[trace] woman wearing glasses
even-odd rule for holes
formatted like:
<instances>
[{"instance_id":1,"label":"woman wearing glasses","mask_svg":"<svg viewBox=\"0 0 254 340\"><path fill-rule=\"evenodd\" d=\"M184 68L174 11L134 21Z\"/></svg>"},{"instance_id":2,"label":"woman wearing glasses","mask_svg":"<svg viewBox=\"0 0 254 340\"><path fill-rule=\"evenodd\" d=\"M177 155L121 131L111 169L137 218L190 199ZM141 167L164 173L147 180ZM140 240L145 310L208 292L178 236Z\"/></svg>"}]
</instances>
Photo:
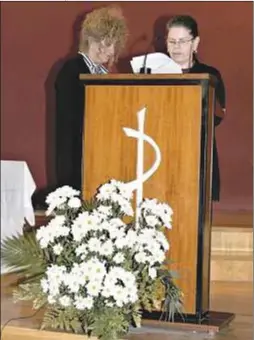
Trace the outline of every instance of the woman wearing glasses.
<instances>
[{"instance_id":1,"label":"woman wearing glasses","mask_svg":"<svg viewBox=\"0 0 254 340\"><path fill-rule=\"evenodd\" d=\"M215 68L199 62L197 56L197 52L200 40L199 35L197 22L191 17L186 15L174 16L166 25L167 33L167 49L171 58L182 67L183 73L207 73L216 76L216 82L215 93L216 99L219 104L224 116L225 112L225 87L220 72ZM215 137L214 139L213 158L212 198L213 201L219 201L220 197L220 177L218 156ZM214 119L215 126L219 125L223 119L219 116L215 116Z\"/></svg>"},{"instance_id":2,"label":"woman wearing glasses","mask_svg":"<svg viewBox=\"0 0 254 340\"><path fill-rule=\"evenodd\" d=\"M79 80L79 74L100 74L109 73L104 65L112 66L118 57L125 44L127 33L127 29L125 21L119 8L113 7L106 7L95 10L87 15L82 24L80 35L79 51L76 56L65 63L58 74L55 82L56 100L56 166L57 186L69 185L80 190L81 186L81 167L83 122L84 108L84 90Z\"/></svg>"}]
</instances>

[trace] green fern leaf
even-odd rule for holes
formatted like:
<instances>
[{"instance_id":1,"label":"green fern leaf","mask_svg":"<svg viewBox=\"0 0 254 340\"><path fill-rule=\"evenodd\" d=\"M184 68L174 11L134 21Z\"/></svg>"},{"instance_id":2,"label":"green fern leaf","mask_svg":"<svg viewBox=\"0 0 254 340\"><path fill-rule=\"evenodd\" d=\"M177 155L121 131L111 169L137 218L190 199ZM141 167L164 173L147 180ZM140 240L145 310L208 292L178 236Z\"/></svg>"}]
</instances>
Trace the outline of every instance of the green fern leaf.
<instances>
[{"instance_id":1,"label":"green fern leaf","mask_svg":"<svg viewBox=\"0 0 254 340\"><path fill-rule=\"evenodd\" d=\"M98 204L99 203L95 200L97 199L91 198L93 199L83 201L82 204L83 209L86 211L91 211L97 208Z\"/></svg>"},{"instance_id":2,"label":"green fern leaf","mask_svg":"<svg viewBox=\"0 0 254 340\"><path fill-rule=\"evenodd\" d=\"M136 327L140 327L141 326L142 314L142 313L139 308L140 307L139 304L136 304L133 308L132 313L132 317L134 324Z\"/></svg>"},{"instance_id":3,"label":"green fern leaf","mask_svg":"<svg viewBox=\"0 0 254 340\"><path fill-rule=\"evenodd\" d=\"M56 329L62 330L68 332L81 333L83 332L81 319L80 314L76 309L72 307L68 308L62 308L55 306L50 306L46 312L45 312L43 320L41 327L41 329L53 329L58 330Z\"/></svg>"},{"instance_id":4,"label":"green fern leaf","mask_svg":"<svg viewBox=\"0 0 254 340\"><path fill-rule=\"evenodd\" d=\"M41 325L41 329L55 329L57 324L58 316L60 311L55 307L51 306L49 306L44 315L43 320Z\"/></svg>"},{"instance_id":5,"label":"green fern leaf","mask_svg":"<svg viewBox=\"0 0 254 340\"><path fill-rule=\"evenodd\" d=\"M21 300L22 301L33 301L33 308L37 310L38 309L42 308L47 302L47 297L45 293L42 290L40 283L28 283L24 284L20 284L17 289L14 289L13 293L13 297L14 303L15 303Z\"/></svg>"},{"instance_id":6,"label":"green fern leaf","mask_svg":"<svg viewBox=\"0 0 254 340\"><path fill-rule=\"evenodd\" d=\"M95 319L93 327L92 335L96 336L101 340L116 340L120 337L127 333L129 325L129 323L124 314L122 310L118 309L108 309L104 308L95 314Z\"/></svg>"},{"instance_id":7,"label":"green fern leaf","mask_svg":"<svg viewBox=\"0 0 254 340\"><path fill-rule=\"evenodd\" d=\"M10 237L1 242L1 256L4 264L12 269L17 270L22 274L27 276L31 278L35 275L40 274L44 272L46 266L46 262L44 257L43 252L39 245L38 240L37 242L35 231L31 231L24 234L19 234L15 236Z\"/></svg>"}]
</instances>

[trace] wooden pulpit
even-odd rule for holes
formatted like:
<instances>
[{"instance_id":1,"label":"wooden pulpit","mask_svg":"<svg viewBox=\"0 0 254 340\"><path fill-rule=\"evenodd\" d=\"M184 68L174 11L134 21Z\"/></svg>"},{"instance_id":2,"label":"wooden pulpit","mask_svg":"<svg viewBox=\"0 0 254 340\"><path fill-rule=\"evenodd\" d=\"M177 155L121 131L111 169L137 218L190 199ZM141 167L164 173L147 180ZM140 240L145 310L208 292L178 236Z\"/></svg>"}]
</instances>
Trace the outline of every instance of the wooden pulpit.
<instances>
[{"instance_id":1,"label":"wooden pulpit","mask_svg":"<svg viewBox=\"0 0 254 340\"><path fill-rule=\"evenodd\" d=\"M112 74L110 75L80 75L80 80L84 86L85 100L85 110L82 171L82 194L84 198L89 198L94 194L98 186L112 178L127 182L136 178L136 157L137 143L136 139L128 138L123 131L124 127L137 129L137 112L146 106L145 133L155 140L161 151L162 160L158 169L150 179L144 183L144 198L155 198L170 205L174 211L173 218L173 228L166 233L170 243L169 257L174 262L171 267L179 272L177 283L184 292L184 306L186 314L202 318L209 310L210 256L211 230L211 177L214 129L213 128L214 93L213 78L205 74L167 75L158 75ZM154 151L150 146L144 144L144 170L149 169L154 161Z\"/></svg>"}]
</instances>

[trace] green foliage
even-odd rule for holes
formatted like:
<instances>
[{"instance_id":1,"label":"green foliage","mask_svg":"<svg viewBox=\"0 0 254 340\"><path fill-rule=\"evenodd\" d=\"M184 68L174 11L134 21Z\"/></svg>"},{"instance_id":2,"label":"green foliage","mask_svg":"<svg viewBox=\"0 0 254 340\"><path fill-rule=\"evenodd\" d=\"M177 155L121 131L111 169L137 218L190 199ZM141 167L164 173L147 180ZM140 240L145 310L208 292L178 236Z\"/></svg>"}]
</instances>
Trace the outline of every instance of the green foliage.
<instances>
[{"instance_id":1,"label":"green foliage","mask_svg":"<svg viewBox=\"0 0 254 340\"><path fill-rule=\"evenodd\" d=\"M66 331L66 332L83 333L95 336L102 340L117 340L121 336L127 333L129 326L129 321L126 317L125 313L120 309L102 308L85 313L79 311L72 307L70 308L65 308L53 306L50 306L44 316L41 329L52 329Z\"/></svg>"},{"instance_id":2,"label":"green foliage","mask_svg":"<svg viewBox=\"0 0 254 340\"><path fill-rule=\"evenodd\" d=\"M93 198L89 200L85 200L82 202L82 206L84 211L88 211L90 212L97 208L99 204L98 205L98 201L97 201Z\"/></svg>"},{"instance_id":3,"label":"green foliage","mask_svg":"<svg viewBox=\"0 0 254 340\"><path fill-rule=\"evenodd\" d=\"M181 291L176 285L171 278L168 277L164 278L164 279L164 283L166 292L165 293L165 299L163 303L162 314L161 318L162 318L164 314L166 322L167 321L174 321L174 317L177 313L181 315L184 320L183 313L183 295Z\"/></svg>"},{"instance_id":4,"label":"green foliage","mask_svg":"<svg viewBox=\"0 0 254 340\"><path fill-rule=\"evenodd\" d=\"M141 325L142 316L142 312L140 311L140 307L139 303L138 303L134 304L134 305L132 309L132 312L131 313L133 322L136 327L140 327Z\"/></svg>"},{"instance_id":5,"label":"green foliage","mask_svg":"<svg viewBox=\"0 0 254 340\"><path fill-rule=\"evenodd\" d=\"M152 280L148 275L148 274L147 270L143 270L143 272L141 273L138 285L139 285L139 298L141 307L146 310L150 312L154 309L155 305L154 303L157 298L157 292L156 290L157 282L156 280Z\"/></svg>"},{"instance_id":6,"label":"green foliage","mask_svg":"<svg viewBox=\"0 0 254 340\"><path fill-rule=\"evenodd\" d=\"M52 329L65 331L70 332L78 333L82 333L83 329L82 328L82 321L80 320L80 316L78 312L75 308L64 308L55 306L56 305L49 306L44 315L43 321L41 327L41 329Z\"/></svg>"},{"instance_id":7,"label":"green foliage","mask_svg":"<svg viewBox=\"0 0 254 340\"><path fill-rule=\"evenodd\" d=\"M33 308L37 310L39 309L47 303L47 298L46 294L42 291L40 283L29 283L25 284L21 284L13 291L13 295L14 303L18 302L19 301L33 301Z\"/></svg>"},{"instance_id":8,"label":"green foliage","mask_svg":"<svg viewBox=\"0 0 254 340\"><path fill-rule=\"evenodd\" d=\"M44 273L46 268L46 260L43 251L40 247L36 239L35 231L31 231L23 234L19 234L15 236L10 237L3 241L1 245L1 257L4 264L11 268L16 270L26 278L26 280L31 280L35 279L37 282Z\"/></svg>"},{"instance_id":9,"label":"green foliage","mask_svg":"<svg viewBox=\"0 0 254 340\"><path fill-rule=\"evenodd\" d=\"M93 325L92 335L97 336L101 340L116 340L120 337L127 333L129 328L129 321L126 317L125 313L122 309L112 308L103 308L95 312L94 324Z\"/></svg>"}]
</instances>

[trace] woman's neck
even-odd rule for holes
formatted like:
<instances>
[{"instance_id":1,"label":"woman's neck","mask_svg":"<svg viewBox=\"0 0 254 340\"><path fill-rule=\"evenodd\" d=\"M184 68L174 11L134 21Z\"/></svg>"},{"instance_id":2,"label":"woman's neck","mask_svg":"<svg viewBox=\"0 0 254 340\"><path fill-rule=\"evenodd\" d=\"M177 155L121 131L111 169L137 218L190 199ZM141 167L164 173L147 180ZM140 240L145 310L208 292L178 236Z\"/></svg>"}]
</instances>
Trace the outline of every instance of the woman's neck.
<instances>
[{"instance_id":1,"label":"woman's neck","mask_svg":"<svg viewBox=\"0 0 254 340\"><path fill-rule=\"evenodd\" d=\"M94 54L92 50L88 50L86 53L86 54L92 62L96 64L100 64L100 62L96 56L95 52Z\"/></svg>"},{"instance_id":2,"label":"woman's neck","mask_svg":"<svg viewBox=\"0 0 254 340\"><path fill-rule=\"evenodd\" d=\"M190 69L192 66L193 68L194 62L192 59L191 61L184 63L180 65L183 71L185 69Z\"/></svg>"}]
</instances>

